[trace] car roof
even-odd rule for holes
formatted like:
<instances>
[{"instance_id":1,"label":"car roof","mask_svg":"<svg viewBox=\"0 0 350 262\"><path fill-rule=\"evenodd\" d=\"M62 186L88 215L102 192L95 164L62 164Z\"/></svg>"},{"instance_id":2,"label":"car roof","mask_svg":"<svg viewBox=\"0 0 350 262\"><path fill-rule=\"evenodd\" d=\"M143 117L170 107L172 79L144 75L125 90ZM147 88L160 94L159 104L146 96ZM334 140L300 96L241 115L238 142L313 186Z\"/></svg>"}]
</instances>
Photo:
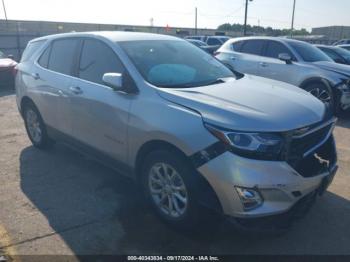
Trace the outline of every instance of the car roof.
<instances>
[{"instance_id":1,"label":"car roof","mask_svg":"<svg viewBox=\"0 0 350 262\"><path fill-rule=\"evenodd\" d=\"M208 37L223 38L231 38L228 36L224 36L220 35L222 36L214 35L193 35L191 36L186 36L186 38L191 37L200 37L200 38L204 37Z\"/></svg>"},{"instance_id":2,"label":"car roof","mask_svg":"<svg viewBox=\"0 0 350 262\"><path fill-rule=\"evenodd\" d=\"M233 38L234 42L245 40L272 40L284 43L306 43L308 42L293 39L282 37L278 37L260 36L250 36L248 37L243 37Z\"/></svg>"},{"instance_id":3,"label":"car roof","mask_svg":"<svg viewBox=\"0 0 350 262\"><path fill-rule=\"evenodd\" d=\"M332 46L326 45L317 44L314 46L318 47L322 47L331 49L335 49L340 48L336 46Z\"/></svg>"},{"instance_id":4,"label":"car roof","mask_svg":"<svg viewBox=\"0 0 350 262\"><path fill-rule=\"evenodd\" d=\"M185 39L190 42L205 43L203 41L196 39Z\"/></svg>"},{"instance_id":5,"label":"car roof","mask_svg":"<svg viewBox=\"0 0 350 262\"><path fill-rule=\"evenodd\" d=\"M159 34L147 33L132 32L116 31L98 31L96 32L75 32L52 35L51 35L34 39L30 42L33 42L43 40L48 40L64 38L69 37L89 37L87 36L94 37L102 37L110 40L114 42L131 41L154 40L181 40L180 38L172 36Z\"/></svg>"},{"instance_id":6,"label":"car roof","mask_svg":"<svg viewBox=\"0 0 350 262\"><path fill-rule=\"evenodd\" d=\"M335 50L335 51L340 49L341 51L341 46L336 46L322 45L314 45L317 47L329 49Z\"/></svg>"}]
</instances>

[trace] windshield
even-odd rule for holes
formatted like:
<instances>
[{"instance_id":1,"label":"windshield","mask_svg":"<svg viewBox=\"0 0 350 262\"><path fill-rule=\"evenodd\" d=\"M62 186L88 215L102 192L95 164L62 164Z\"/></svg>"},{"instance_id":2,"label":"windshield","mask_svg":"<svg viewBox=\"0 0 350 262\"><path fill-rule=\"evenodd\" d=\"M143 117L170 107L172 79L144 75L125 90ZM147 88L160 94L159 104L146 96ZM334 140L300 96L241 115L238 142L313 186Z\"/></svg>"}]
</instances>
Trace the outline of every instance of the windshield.
<instances>
[{"instance_id":1,"label":"windshield","mask_svg":"<svg viewBox=\"0 0 350 262\"><path fill-rule=\"evenodd\" d=\"M145 80L154 85L160 87L172 87L176 88L183 87L194 87L208 85L218 83L220 79L230 77L236 77L233 73L220 62L210 55L186 41L168 40L148 40L144 41L128 41L119 43L122 48L127 54Z\"/></svg>"},{"instance_id":2,"label":"windshield","mask_svg":"<svg viewBox=\"0 0 350 262\"><path fill-rule=\"evenodd\" d=\"M0 58L5 58L5 57L4 53L0 50Z\"/></svg>"},{"instance_id":3,"label":"windshield","mask_svg":"<svg viewBox=\"0 0 350 262\"><path fill-rule=\"evenodd\" d=\"M289 42L289 44L301 57L305 62L318 62L323 61L334 62L329 57L316 47L310 44L302 42Z\"/></svg>"}]
</instances>

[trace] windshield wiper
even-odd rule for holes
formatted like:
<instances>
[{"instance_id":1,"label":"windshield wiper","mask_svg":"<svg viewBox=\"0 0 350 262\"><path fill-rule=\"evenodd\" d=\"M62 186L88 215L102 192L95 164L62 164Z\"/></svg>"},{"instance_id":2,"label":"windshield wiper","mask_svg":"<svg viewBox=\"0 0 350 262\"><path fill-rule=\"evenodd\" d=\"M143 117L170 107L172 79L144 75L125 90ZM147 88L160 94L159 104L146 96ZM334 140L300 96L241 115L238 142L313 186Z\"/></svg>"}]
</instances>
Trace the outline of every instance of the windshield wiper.
<instances>
[{"instance_id":1,"label":"windshield wiper","mask_svg":"<svg viewBox=\"0 0 350 262\"><path fill-rule=\"evenodd\" d=\"M218 78L208 83L202 84L205 85L211 85L223 83L227 82L223 79L225 78Z\"/></svg>"},{"instance_id":2,"label":"windshield wiper","mask_svg":"<svg viewBox=\"0 0 350 262\"><path fill-rule=\"evenodd\" d=\"M227 79L232 77L224 77L222 78L217 78L217 79L205 82L191 83L184 84L172 85L162 85L158 87L165 88L192 88L204 86L213 85L227 82L226 78ZM233 76L232 78L234 78Z\"/></svg>"}]
</instances>

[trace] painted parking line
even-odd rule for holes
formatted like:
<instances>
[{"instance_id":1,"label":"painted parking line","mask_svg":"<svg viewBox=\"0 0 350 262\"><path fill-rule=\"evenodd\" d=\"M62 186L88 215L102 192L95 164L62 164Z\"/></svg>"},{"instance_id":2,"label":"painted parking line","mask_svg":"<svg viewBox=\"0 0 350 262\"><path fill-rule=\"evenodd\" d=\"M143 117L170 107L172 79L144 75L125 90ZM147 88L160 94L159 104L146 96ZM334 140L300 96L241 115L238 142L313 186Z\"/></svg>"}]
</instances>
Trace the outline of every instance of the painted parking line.
<instances>
[{"instance_id":1,"label":"painted parking line","mask_svg":"<svg viewBox=\"0 0 350 262\"><path fill-rule=\"evenodd\" d=\"M15 248L11 245L11 239L9 234L4 226L0 224L0 250L3 250L6 256L8 256L13 260L11 261L20 262L19 257L16 256L16 252Z\"/></svg>"}]
</instances>

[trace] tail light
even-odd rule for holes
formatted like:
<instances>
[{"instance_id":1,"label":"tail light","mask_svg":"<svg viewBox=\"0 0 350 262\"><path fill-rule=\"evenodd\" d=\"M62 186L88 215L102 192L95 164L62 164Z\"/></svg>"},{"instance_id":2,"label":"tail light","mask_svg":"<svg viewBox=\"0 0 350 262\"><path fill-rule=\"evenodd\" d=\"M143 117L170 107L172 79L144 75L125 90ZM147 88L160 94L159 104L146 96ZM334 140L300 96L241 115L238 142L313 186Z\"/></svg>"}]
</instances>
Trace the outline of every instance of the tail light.
<instances>
[{"instance_id":1,"label":"tail light","mask_svg":"<svg viewBox=\"0 0 350 262\"><path fill-rule=\"evenodd\" d=\"M14 77L16 77L18 70L17 66L16 66L12 68L12 73Z\"/></svg>"}]
</instances>

